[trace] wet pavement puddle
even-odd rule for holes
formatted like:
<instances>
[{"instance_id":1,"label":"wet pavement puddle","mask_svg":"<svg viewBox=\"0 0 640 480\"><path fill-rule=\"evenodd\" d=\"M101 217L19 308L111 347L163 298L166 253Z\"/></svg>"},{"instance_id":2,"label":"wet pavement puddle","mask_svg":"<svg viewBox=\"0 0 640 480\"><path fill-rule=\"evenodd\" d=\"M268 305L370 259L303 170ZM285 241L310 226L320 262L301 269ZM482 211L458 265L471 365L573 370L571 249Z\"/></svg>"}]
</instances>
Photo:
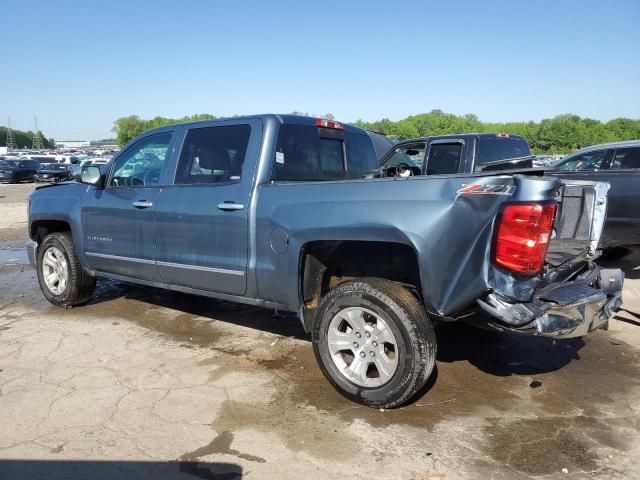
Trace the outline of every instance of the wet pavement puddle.
<instances>
[{"instance_id":1,"label":"wet pavement puddle","mask_svg":"<svg viewBox=\"0 0 640 480\"><path fill-rule=\"evenodd\" d=\"M0 249L0 266L7 265L28 265L29 261L28 256L26 250L22 249L21 250L15 249Z\"/></svg>"}]
</instances>

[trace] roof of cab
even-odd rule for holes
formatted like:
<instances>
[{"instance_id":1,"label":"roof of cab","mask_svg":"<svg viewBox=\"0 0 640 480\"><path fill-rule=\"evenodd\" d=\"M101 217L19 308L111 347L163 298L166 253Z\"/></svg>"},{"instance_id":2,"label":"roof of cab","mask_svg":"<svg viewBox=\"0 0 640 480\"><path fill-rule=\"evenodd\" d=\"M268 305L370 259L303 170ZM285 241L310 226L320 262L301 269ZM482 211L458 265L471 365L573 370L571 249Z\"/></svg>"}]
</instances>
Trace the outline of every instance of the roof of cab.
<instances>
[{"instance_id":1,"label":"roof of cab","mask_svg":"<svg viewBox=\"0 0 640 480\"><path fill-rule=\"evenodd\" d=\"M224 117L207 120L202 120L198 121L172 124L155 128L144 132L146 134L151 132L158 133L165 132L173 129L177 126L187 128L202 127L209 125L213 125L227 121L237 122L237 121L253 119L269 122L315 126L316 119L321 117L313 117L285 114L259 114L255 115L251 115L231 117ZM366 131L358 127L338 121L344 126L344 130L348 132L361 133L366 134Z\"/></svg>"},{"instance_id":2,"label":"roof of cab","mask_svg":"<svg viewBox=\"0 0 640 480\"><path fill-rule=\"evenodd\" d=\"M613 142L591 145L583 148L574 153L582 153L595 150L614 148L621 148L636 147L640 146L640 139L638 140L632 140Z\"/></svg>"}]
</instances>

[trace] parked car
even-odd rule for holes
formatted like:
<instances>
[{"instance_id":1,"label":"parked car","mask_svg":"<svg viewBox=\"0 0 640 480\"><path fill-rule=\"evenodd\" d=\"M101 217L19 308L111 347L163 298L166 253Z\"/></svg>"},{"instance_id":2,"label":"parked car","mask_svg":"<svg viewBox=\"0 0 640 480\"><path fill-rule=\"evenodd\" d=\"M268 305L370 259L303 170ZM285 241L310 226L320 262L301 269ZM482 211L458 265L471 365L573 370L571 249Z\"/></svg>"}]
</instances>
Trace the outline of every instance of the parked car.
<instances>
[{"instance_id":1,"label":"parked car","mask_svg":"<svg viewBox=\"0 0 640 480\"><path fill-rule=\"evenodd\" d=\"M57 160L57 156L54 154L28 154L24 156L25 159L34 160L42 164L58 163Z\"/></svg>"},{"instance_id":2,"label":"parked car","mask_svg":"<svg viewBox=\"0 0 640 480\"><path fill-rule=\"evenodd\" d=\"M36 160L20 159L14 160L6 159L0 161L0 182L16 183L24 181L33 181L33 178L39 168L39 164Z\"/></svg>"},{"instance_id":3,"label":"parked car","mask_svg":"<svg viewBox=\"0 0 640 480\"><path fill-rule=\"evenodd\" d=\"M610 186L607 216L602 240L603 256L609 259L621 258L631 252L631 249L640 247L640 140L595 145L585 148L569 156L554 166L556 173L549 172L549 174L571 179L609 182Z\"/></svg>"},{"instance_id":4,"label":"parked car","mask_svg":"<svg viewBox=\"0 0 640 480\"><path fill-rule=\"evenodd\" d=\"M407 176L453 174L528 168L533 166L529 145L523 137L517 135L484 133L436 136L406 140L397 144L385 155L380 163L382 176Z\"/></svg>"},{"instance_id":5,"label":"parked car","mask_svg":"<svg viewBox=\"0 0 640 480\"><path fill-rule=\"evenodd\" d=\"M606 212L606 185L595 182L572 183L553 177L484 173L363 179L378 163L372 140L364 130L331 120L284 115L262 115L173 125L148 131L133 140L107 166L83 166L80 182L69 182L40 186L29 196L28 253L44 296L56 306L80 305L90 300L98 278L108 278L297 313L306 332L311 333L316 358L328 381L346 397L366 405L389 408L405 404L424 386L432 372L436 356L435 320L459 321L483 314L474 321L485 328L558 338L579 337L604 326L621 302L622 275L620 270L601 270L591 261ZM564 256L564 263L554 266L545 261L547 255ZM497 160L495 152L478 160L479 166Z\"/></svg>"},{"instance_id":6,"label":"parked car","mask_svg":"<svg viewBox=\"0 0 640 480\"><path fill-rule=\"evenodd\" d=\"M36 183L45 182L58 182L66 180L71 177L67 168L64 164L56 163L47 163L43 164L40 164L40 167L33 178Z\"/></svg>"},{"instance_id":7,"label":"parked car","mask_svg":"<svg viewBox=\"0 0 640 480\"><path fill-rule=\"evenodd\" d=\"M66 164L78 164L82 161L88 158L86 155L74 155L60 154L56 156L56 158L59 163Z\"/></svg>"}]
</instances>

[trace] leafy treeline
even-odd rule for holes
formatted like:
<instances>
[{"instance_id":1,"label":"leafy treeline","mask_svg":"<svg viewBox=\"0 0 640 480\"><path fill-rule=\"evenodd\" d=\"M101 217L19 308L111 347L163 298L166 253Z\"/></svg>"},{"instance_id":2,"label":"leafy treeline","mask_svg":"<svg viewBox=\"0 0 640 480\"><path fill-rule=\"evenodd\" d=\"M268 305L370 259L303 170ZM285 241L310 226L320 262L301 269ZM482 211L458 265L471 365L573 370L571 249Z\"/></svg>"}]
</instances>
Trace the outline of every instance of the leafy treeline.
<instances>
[{"instance_id":1,"label":"leafy treeline","mask_svg":"<svg viewBox=\"0 0 640 480\"><path fill-rule=\"evenodd\" d=\"M569 114L559 115L549 119L544 119L539 122L523 122L489 123L480 121L476 115L470 114L459 116L435 110L428 113L413 115L395 122L385 118L375 122L364 122L360 120L353 122L360 127L390 135L406 138L457 133L484 133L501 132L521 135L527 139L534 152L539 153L566 153L575 148L612 141L640 139L640 119L617 118L604 123L600 121Z\"/></svg>"},{"instance_id":2,"label":"leafy treeline","mask_svg":"<svg viewBox=\"0 0 640 480\"><path fill-rule=\"evenodd\" d=\"M12 129L13 135L15 142L17 148L31 148L33 140L33 131L21 131ZM0 147L6 146L7 134L7 128L0 125ZM55 144L53 138L48 139L40 132L43 140L43 144L44 148L54 148Z\"/></svg>"},{"instance_id":3,"label":"leafy treeline","mask_svg":"<svg viewBox=\"0 0 640 480\"><path fill-rule=\"evenodd\" d=\"M640 119L617 118L605 123L600 121L569 114L560 115L539 121L498 123L482 122L473 113L460 116L443 112L439 110L433 110L428 113L413 115L398 121L384 119L373 122L356 121L354 124L366 129L402 138L459 133L501 132L521 135L526 138L535 153L566 153L575 148L598 143L623 140L640 139ZM119 144L123 145L146 130L168 124L217 118L210 114L197 114L176 119L157 117L147 120L134 115L117 119L113 129ZM332 114L324 114L323 118L333 118ZM292 114L305 114L299 111Z\"/></svg>"},{"instance_id":4,"label":"leafy treeline","mask_svg":"<svg viewBox=\"0 0 640 480\"><path fill-rule=\"evenodd\" d=\"M114 123L112 130L116 135L116 138L119 145L124 145L141 133L147 130L170 124L181 123L202 120L216 119L216 117L210 114L202 113L175 119L158 116L152 119L147 120L143 119L136 115L118 118Z\"/></svg>"}]
</instances>

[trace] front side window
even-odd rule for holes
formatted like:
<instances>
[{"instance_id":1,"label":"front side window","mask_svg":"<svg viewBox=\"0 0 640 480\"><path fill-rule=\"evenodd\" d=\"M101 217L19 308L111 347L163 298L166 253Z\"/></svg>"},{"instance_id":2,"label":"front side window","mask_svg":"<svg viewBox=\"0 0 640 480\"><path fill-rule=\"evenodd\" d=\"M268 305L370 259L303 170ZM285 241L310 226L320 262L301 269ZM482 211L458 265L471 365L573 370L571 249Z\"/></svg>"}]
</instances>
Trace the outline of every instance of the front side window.
<instances>
[{"instance_id":1,"label":"front side window","mask_svg":"<svg viewBox=\"0 0 640 480\"><path fill-rule=\"evenodd\" d=\"M118 157L113 167L113 173L109 185L114 187L131 186L143 186L158 185L162 167L168 155L169 146L172 135L171 133L163 133L144 138L130 147Z\"/></svg>"},{"instance_id":2,"label":"front side window","mask_svg":"<svg viewBox=\"0 0 640 480\"><path fill-rule=\"evenodd\" d=\"M419 144L404 145L397 147L385 162L382 168L396 167L403 164L407 166L420 169L424 161L425 151L425 143L417 143Z\"/></svg>"},{"instance_id":3,"label":"front side window","mask_svg":"<svg viewBox=\"0 0 640 480\"><path fill-rule=\"evenodd\" d=\"M241 180L243 166L251 132L251 127L246 124L239 125L228 125L189 129L181 151L175 184L210 184L236 182Z\"/></svg>"},{"instance_id":4,"label":"front side window","mask_svg":"<svg viewBox=\"0 0 640 480\"><path fill-rule=\"evenodd\" d=\"M414 144L407 144L401 145L395 148L381 165L381 169L384 175L388 177L404 177L416 175L420 175L425 156L426 143L416 143Z\"/></svg>"},{"instance_id":5,"label":"front side window","mask_svg":"<svg viewBox=\"0 0 640 480\"><path fill-rule=\"evenodd\" d=\"M606 156L607 150L600 150L577 155L566 160L558 165L558 169L563 170L599 170L602 166Z\"/></svg>"},{"instance_id":6,"label":"front side window","mask_svg":"<svg viewBox=\"0 0 640 480\"><path fill-rule=\"evenodd\" d=\"M640 147L634 148L617 149L614 158L611 165L611 169L640 169Z\"/></svg>"},{"instance_id":7,"label":"front side window","mask_svg":"<svg viewBox=\"0 0 640 480\"><path fill-rule=\"evenodd\" d=\"M426 167L426 175L437 175L458 173L461 159L463 143L436 143L430 145L429 154Z\"/></svg>"}]
</instances>

